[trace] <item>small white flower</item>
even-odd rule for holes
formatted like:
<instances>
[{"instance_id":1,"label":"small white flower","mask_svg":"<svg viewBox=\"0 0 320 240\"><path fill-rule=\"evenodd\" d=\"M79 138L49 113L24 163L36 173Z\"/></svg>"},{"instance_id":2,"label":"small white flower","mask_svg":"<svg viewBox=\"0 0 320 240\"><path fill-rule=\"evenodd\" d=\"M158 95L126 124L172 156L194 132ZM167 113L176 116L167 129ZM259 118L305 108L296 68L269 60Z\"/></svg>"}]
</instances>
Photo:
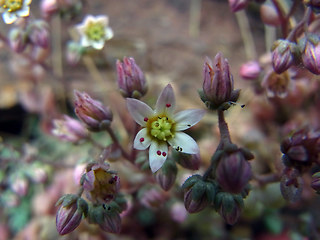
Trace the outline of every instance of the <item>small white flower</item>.
<instances>
[{"instance_id":1,"label":"small white flower","mask_svg":"<svg viewBox=\"0 0 320 240\"><path fill-rule=\"evenodd\" d=\"M167 158L168 152L168 144L178 151L189 154L195 154L199 152L199 148L195 140L185 133L180 132L191 127L200 121L205 114L205 110L195 109L185 110L174 114L175 106L175 97L172 87L169 83L161 93L156 104L155 110L153 110L145 103L136 99L128 98L127 101L128 110L136 122L143 127L137 134L134 140L134 148L140 150L146 150L149 146L149 162L152 172L155 172L161 168Z\"/></svg>"},{"instance_id":2,"label":"small white flower","mask_svg":"<svg viewBox=\"0 0 320 240\"><path fill-rule=\"evenodd\" d=\"M77 25L76 28L78 31L81 37L80 42L81 45L85 47L89 47L90 46L96 49L102 49L105 43L105 41L110 39L113 37L113 33L112 29L108 26L108 21L109 23L108 17L104 15L98 16L87 15L82 24Z\"/></svg>"},{"instance_id":3,"label":"small white flower","mask_svg":"<svg viewBox=\"0 0 320 240\"><path fill-rule=\"evenodd\" d=\"M32 0L4 0L0 1L0 12L2 12L2 16L4 21L6 24L10 24L16 21L18 18L23 17L29 16L30 9L29 5L31 4Z\"/></svg>"}]
</instances>

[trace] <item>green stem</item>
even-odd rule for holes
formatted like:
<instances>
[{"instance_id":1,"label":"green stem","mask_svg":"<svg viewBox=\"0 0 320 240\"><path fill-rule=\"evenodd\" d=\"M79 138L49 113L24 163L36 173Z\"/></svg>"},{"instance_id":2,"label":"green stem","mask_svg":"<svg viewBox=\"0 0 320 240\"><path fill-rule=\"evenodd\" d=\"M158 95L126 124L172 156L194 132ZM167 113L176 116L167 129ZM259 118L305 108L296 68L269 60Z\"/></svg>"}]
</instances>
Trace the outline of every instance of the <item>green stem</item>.
<instances>
[{"instance_id":1,"label":"green stem","mask_svg":"<svg viewBox=\"0 0 320 240\"><path fill-rule=\"evenodd\" d=\"M231 140L229 131L228 126L225 120L224 115L224 111L220 110L218 110L218 119L220 135L221 139L220 141L222 142L224 148L225 145L231 144Z\"/></svg>"}]
</instances>

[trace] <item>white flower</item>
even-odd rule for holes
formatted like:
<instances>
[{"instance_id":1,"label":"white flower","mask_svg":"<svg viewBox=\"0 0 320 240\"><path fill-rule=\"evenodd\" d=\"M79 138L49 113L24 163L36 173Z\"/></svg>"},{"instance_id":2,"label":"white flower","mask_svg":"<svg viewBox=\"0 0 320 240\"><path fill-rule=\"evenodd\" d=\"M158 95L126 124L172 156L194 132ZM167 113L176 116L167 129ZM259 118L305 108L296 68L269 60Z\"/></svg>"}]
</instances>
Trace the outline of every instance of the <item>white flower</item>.
<instances>
[{"instance_id":1,"label":"white flower","mask_svg":"<svg viewBox=\"0 0 320 240\"><path fill-rule=\"evenodd\" d=\"M85 47L89 47L90 46L96 49L102 49L105 43L105 41L110 39L113 37L113 33L112 28L108 27L108 23L109 21L107 16L103 15L95 17L91 15L87 15L82 24L77 25L76 28L78 31L81 37L80 42L81 45Z\"/></svg>"},{"instance_id":2,"label":"white flower","mask_svg":"<svg viewBox=\"0 0 320 240\"><path fill-rule=\"evenodd\" d=\"M195 109L185 110L174 114L175 106L175 97L172 87L169 83L161 93L156 104L155 110L153 110L145 103L136 99L130 98L127 99L127 103L128 109L135 121L143 127L137 134L134 140L134 148L140 150L146 150L149 146L149 162L152 172L155 172L161 168L167 158L168 152L168 144L178 151L189 154L195 154L199 152L198 146L194 139L185 133L180 132L191 127L200 121L205 114L205 110Z\"/></svg>"},{"instance_id":3,"label":"white flower","mask_svg":"<svg viewBox=\"0 0 320 240\"><path fill-rule=\"evenodd\" d=\"M4 21L6 24L10 24L14 22L20 17L24 17L29 16L30 9L29 5L31 4L32 0L4 0L0 1L0 12L2 12L2 16Z\"/></svg>"}]
</instances>

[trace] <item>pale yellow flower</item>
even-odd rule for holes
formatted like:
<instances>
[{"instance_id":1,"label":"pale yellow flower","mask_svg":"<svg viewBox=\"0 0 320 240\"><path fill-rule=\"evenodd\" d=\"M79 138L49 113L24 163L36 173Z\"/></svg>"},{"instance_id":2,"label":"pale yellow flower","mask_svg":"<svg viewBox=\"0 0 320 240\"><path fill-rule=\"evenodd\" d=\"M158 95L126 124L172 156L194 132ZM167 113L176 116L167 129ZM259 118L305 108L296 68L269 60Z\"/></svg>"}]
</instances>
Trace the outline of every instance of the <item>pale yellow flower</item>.
<instances>
[{"instance_id":1,"label":"pale yellow flower","mask_svg":"<svg viewBox=\"0 0 320 240\"><path fill-rule=\"evenodd\" d=\"M23 17L29 16L30 9L29 5L31 4L32 0L0 0L0 12L2 12L2 16L4 21L6 24L10 24L16 21L18 18Z\"/></svg>"}]
</instances>

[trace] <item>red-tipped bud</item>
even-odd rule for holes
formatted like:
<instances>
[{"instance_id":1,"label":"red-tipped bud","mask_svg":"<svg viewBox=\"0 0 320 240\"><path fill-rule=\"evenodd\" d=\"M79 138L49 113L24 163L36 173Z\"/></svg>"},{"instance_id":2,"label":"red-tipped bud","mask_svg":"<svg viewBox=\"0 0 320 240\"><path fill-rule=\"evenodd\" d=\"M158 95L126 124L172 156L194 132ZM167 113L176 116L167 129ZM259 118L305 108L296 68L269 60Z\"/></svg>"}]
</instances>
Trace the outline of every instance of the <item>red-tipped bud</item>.
<instances>
[{"instance_id":1,"label":"red-tipped bud","mask_svg":"<svg viewBox=\"0 0 320 240\"><path fill-rule=\"evenodd\" d=\"M240 76L244 79L249 80L253 80L258 78L260 74L262 69L261 70L260 64L256 61L250 61L243 64L240 69Z\"/></svg>"},{"instance_id":2,"label":"red-tipped bud","mask_svg":"<svg viewBox=\"0 0 320 240\"><path fill-rule=\"evenodd\" d=\"M163 190L167 191L172 187L175 182L178 170L175 162L168 158L160 170L156 172L155 178L156 180Z\"/></svg>"},{"instance_id":3,"label":"red-tipped bud","mask_svg":"<svg viewBox=\"0 0 320 240\"><path fill-rule=\"evenodd\" d=\"M292 66L298 53L298 48L297 44L294 43L287 40L280 39L276 41L275 41L272 48L272 64L275 72L279 74L285 71L290 67Z\"/></svg>"},{"instance_id":4,"label":"red-tipped bud","mask_svg":"<svg viewBox=\"0 0 320 240\"><path fill-rule=\"evenodd\" d=\"M140 68L135 62L134 58L128 57L124 57L122 63L118 60L116 64L117 72L117 80L118 86L122 95L125 97L133 98L137 98L138 99L145 95L147 91L147 86L145 78L143 73Z\"/></svg>"},{"instance_id":5,"label":"red-tipped bud","mask_svg":"<svg viewBox=\"0 0 320 240\"><path fill-rule=\"evenodd\" d=\"M49 38L50 40L49 33L49 28L48 23L42 20L35 20L28 26L27 30L29 39L33 44L42 48L48 48L49 46Z\"/></svg>"},{"instance_id":6,"label":"red-tipped bud","mask_svg":"<svg viewBox=\"0 0 320 240\"><path fill-rule=\"evenodd\" d=\"M232 12L236 12L241 10L245 8L248 5L249 1L247 0L229 0L229 6Z\"/></svg>"},{"instance_id":7,"label":"red-tipped bud","mask_svg":"<svg viewBox=\"0 0 320 240\"><path fill-rule=\"evenodd\" d=\"M9 35L9 43L12 50L18 53L20 53L24 51L27 45L27 35L22 29L16 28L14 28L10 30Z\"/></svg>"},{"instance_id":8,"label":"red-tipped bud","mask_svg":"<svg viewBox=\"0 0 320 240\"><path fill-rule=\"evenodd\" d=\"M88 94L84 92L82 93L78 91L75 90L74 93L76 97L75 104L75 112L79 119L83 121L91 130L97 131L103 129L103 124L109 125L111 122L113 117L112 113L109 108L109 107L104 106L100 101L92 99Z\"/></svg>"},{"instance_id":9,"label":"red-tipped bud","mask_svg":"<svg viewBox=\"0 0 320 240\"><path fill-rule=\"evenodd\" d=\"M53 120L53 123L54 127L52 130L52 134L57 137L63 141L71 142L76 143L88 137L89 133L87 129L85 127L81 122L77 120L64 115L64 119L57 119Z\"/></svg>"},{"instance_id":10,"label":"red-tipped bud","mask_svg":"<svg viewBox=\"0 0 320 240\"><path fill-rule=\"evenodd\" d=\"M83 214L86 215L87 213L88 207L86 202L81 198L75 195L74 195L69 194L64 196L58 200L57 205L60 205L56 215L56 226L57 230L60 235L64 235L69 233L79 226Z\"/></svg>"},{"instance_id":11,"label":"red-tipped bud","mask_svg":"<svg viewBox=\"0 0 320 240\"><path fill-rule=\"evenodd\" d=\"M217 181L224 191L231 193L241 193L244 189L248 183L252 176L251 166L250 165L241 151L237 151L232 153L225 153L221 158L217 168L216 173Z\"/></svg>"},{"instance_id":12,"label":"red-tipped bud","mask_svg":"<svg viewBox=\"0 0 320 240\"><path fill-rule=\"evenodd\" d=\"M203 75L204 79L203 84L203 88L204 100L208 101L212 108L217 108L226 102L235 100L237 99L232 99L234 90L234 85L233 78L230 72L229 68L229 64L227 60L223 56L220 52L215 56L213 64L209 58L206 59L203 70Z\"/></svg>"},{"instance_id":13,"label":"red-tipped bud","mask_svg":"<svg viewBox=\"0 0 320 240\"><path fill-rule=\"evenodd\" d=\"M87 166L86 172L84 178L83 186L86 193L87 198L94 203L107 203L114 199L119 190L120 186L120 180L118 176L113 172L109 170L109 165L103 164L95 164Z\"/></svg>"},{"instance_id":14,"label":"red-tipped bud","mask_svg":"<svg viewBox=\"0 0 320 240\"><path fill-rule=\"evenodd\" d=\"M299 41L300 49L301 47L303 65L311 72L319 76L320 72L320 37L316 34L308 34L307 37L303 38Z\"/></svg>"}]
</instances>

